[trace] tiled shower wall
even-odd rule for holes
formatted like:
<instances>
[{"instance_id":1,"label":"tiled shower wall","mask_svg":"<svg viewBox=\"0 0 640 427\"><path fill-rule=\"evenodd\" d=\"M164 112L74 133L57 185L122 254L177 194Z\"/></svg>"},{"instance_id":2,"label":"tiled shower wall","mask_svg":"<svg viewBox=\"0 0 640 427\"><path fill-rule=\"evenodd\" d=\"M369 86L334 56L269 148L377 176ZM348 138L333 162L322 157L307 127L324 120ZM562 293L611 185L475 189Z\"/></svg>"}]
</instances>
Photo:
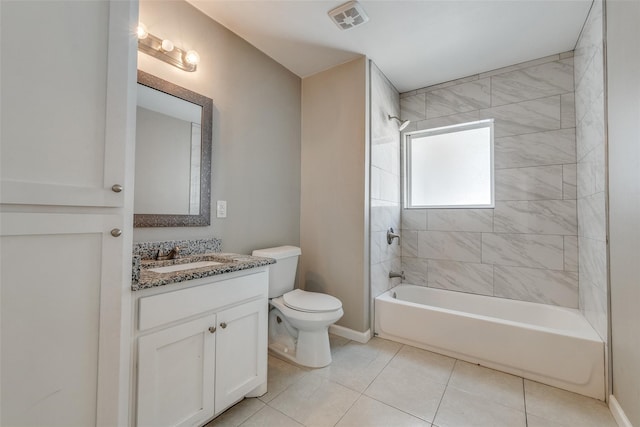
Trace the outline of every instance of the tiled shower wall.
<instances>
[{"instance_id":1,"label":"tiled shower wall","mask_svg":"<svg viewBox=\"0 0 640 427\"><path fill-rule=\"evenodd\" d=\"M575 50L576 113L577 123L577 185L579 257L580 308L602 339L607 340L607 279L605 190L606 186L605 149L604 81L603 28L603 1L595 1Z\"/></svg>"},{"instance_id":2,"label":"tiled shower wall","mask_svg":"<svg viewBox=\"0 0 640 427\"><path fill-rule=\"evenodd\" d=\"M495 119L495 209L402 209L402 267L407 277L406 282L432 287L578 308L578 252L576 198L576 152L573 53L569 52L401 94L401 117L413 121L408 131L424 129L491 118Z\"/></svg>"},{"instance_id":3,"label":"tiled shower wall","mask_svg":"<svg viewBox=\"0 0 640 427\"><path fill-rule=\"evenodd\" d=\"M371 282L371 299L399 283L399 279L390 280L388 276L391 270L400 271L401 263L400 258L401 252L397 240L391 245L387 244L386 236L387 230L391 227L399 234L400 222L400 139L397 122L388 120L388 115L399 116L399 93L374 63L370 61L371 145L371 173L370 177L371 201L370 206L371 252L370 256L371 268L370 278Z\"/></svg>"}]
</instances>

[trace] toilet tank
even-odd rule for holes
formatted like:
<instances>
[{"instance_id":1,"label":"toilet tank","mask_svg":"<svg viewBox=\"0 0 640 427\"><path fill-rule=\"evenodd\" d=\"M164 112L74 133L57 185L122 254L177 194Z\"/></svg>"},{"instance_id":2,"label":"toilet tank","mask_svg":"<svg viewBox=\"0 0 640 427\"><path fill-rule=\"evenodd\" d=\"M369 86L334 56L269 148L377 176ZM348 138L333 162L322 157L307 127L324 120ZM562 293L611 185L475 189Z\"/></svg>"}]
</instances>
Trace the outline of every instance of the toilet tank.
<instances>
[{"instance_id":1,"label":"toilet tank","mask_svg":"<svg viewBox=\"0 0 640 427\"><path fill-rule=\"evenodd\" d=\"M273 298L278 297L294 289L298 259L301 254L301 249L294 246L281 246L277 247L255 250L252 253L253 256L273 258L277 261L275 264L270 265L269 280L269 298Z\"/></svg>"}]
</instances>

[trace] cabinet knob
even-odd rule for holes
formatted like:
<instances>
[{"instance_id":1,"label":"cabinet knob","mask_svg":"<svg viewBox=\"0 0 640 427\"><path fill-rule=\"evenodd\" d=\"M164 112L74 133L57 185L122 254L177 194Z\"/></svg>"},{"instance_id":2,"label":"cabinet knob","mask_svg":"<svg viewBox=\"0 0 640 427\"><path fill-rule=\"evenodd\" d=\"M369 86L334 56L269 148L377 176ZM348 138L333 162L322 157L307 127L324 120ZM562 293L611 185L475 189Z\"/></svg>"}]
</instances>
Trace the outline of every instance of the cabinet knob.
<instances>
[{"instance_id":1,"label":"cabinet knob","mask_svg":"<svg viewBox=\"0 0 640 427\"><path fill-rule=\"evenodd\" d=\"M123 190L123 186L119 184L116 184L111 187L112 191L116 193L119 193Z\"/></svg>"},{"instance_id":2,"label":"cabinet knob","mask_svg":"<svg viewBox=\"0 0 640 427\"><path fill-rule=\"evenodd\" d=\"M122 234L122 230L117 228L115 228L111 230L110 234L114 237L118 237Z\"/></svg>"},{"instance_id":3,"label":"cabinet knob","mask_svg":"<svg viewBox=\"0 0 640 427\"><path fill-rule=\"evenodd\" d=\"M225 322L221 322L223 323L220 323L220 327L224 329L228 326L227 325Z\"/></svg>"},{"instance_id":4,"label":"cabinet knob","mask_svg":"<svg viewBox=\"0 0 640 427\"><path fill-rule=\"evenodd\" d=\"M212 333L212 334L216 332L216 327L214 326L212 326L208 328L209 332Z\"/></svg>"}]
</instances>

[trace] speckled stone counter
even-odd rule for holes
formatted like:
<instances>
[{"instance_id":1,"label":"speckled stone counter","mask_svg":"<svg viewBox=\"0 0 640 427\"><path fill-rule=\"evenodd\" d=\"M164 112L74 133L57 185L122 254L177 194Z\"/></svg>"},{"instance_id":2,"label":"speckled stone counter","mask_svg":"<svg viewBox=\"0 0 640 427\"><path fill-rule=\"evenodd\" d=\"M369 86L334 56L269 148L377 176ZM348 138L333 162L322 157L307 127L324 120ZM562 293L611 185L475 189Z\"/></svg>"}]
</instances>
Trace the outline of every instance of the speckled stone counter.
<instances>
[{"instance_id":1,"label":"speckled stone counter","mask_svg":"<svg viewBox=\"0 0 640 427\"><path fill-rule=\"evenodd\" d=\"M275 259L228 253L221 253L221 240L217 238L208 238L204 239L179 240L152 242L136 242L133 246L132 271L132 291L150 288L223 274L267 265L276 263ZM148 269L196 262L200 261L213 261L222 263L221 265L217 265L179 271L163 273L153 272ZM180 247L178 258L160 261L155 259L158 253L166 254L176 247Z\"/></svg>"},{"instance_id":2,"label":"speckled stone counter","mask_svg":"<svg viewBox=\"0 0 640 427\"><path fill-rule=\"evenodd\" d=\"M180 282L208 277L222 274L237 271L274 264L276 260L269 258L257 257L246 255L227 253L212 253L206 254L193 255L188 257L164 261L148 260L140 260L140 274L137 282L132 282L132 290L135 291ZM161 273L150 271L150 268L155 268L187 263L199 262L200 261L213 261L223 263L218 265L165 273Z\"/></svg>"}]
</instances>

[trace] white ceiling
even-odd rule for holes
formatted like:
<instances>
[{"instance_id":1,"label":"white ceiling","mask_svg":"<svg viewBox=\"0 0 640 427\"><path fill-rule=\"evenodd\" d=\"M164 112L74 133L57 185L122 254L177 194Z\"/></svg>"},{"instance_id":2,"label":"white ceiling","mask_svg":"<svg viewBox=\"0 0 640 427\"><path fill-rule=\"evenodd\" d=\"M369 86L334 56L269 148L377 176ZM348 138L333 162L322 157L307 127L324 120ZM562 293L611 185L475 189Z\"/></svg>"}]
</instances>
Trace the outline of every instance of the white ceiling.
<instances>
[{"instance_id":1,"label":"white ceiling","mask_svg":"<svg viewBox=\"0 0 640 427\"><path fill-rule=\"evenodd\" d=\"M361 4L370 18L369 22L350 30L342 31L328 17L327 12L345 2L328 0L187 0L203 12L243 38L299 76L306 77L363 55L373 60L399 91L403 92L566 51L573 49L589 10L592 0L384 0L360 0Z\"/></svg>"}]
</instances>

